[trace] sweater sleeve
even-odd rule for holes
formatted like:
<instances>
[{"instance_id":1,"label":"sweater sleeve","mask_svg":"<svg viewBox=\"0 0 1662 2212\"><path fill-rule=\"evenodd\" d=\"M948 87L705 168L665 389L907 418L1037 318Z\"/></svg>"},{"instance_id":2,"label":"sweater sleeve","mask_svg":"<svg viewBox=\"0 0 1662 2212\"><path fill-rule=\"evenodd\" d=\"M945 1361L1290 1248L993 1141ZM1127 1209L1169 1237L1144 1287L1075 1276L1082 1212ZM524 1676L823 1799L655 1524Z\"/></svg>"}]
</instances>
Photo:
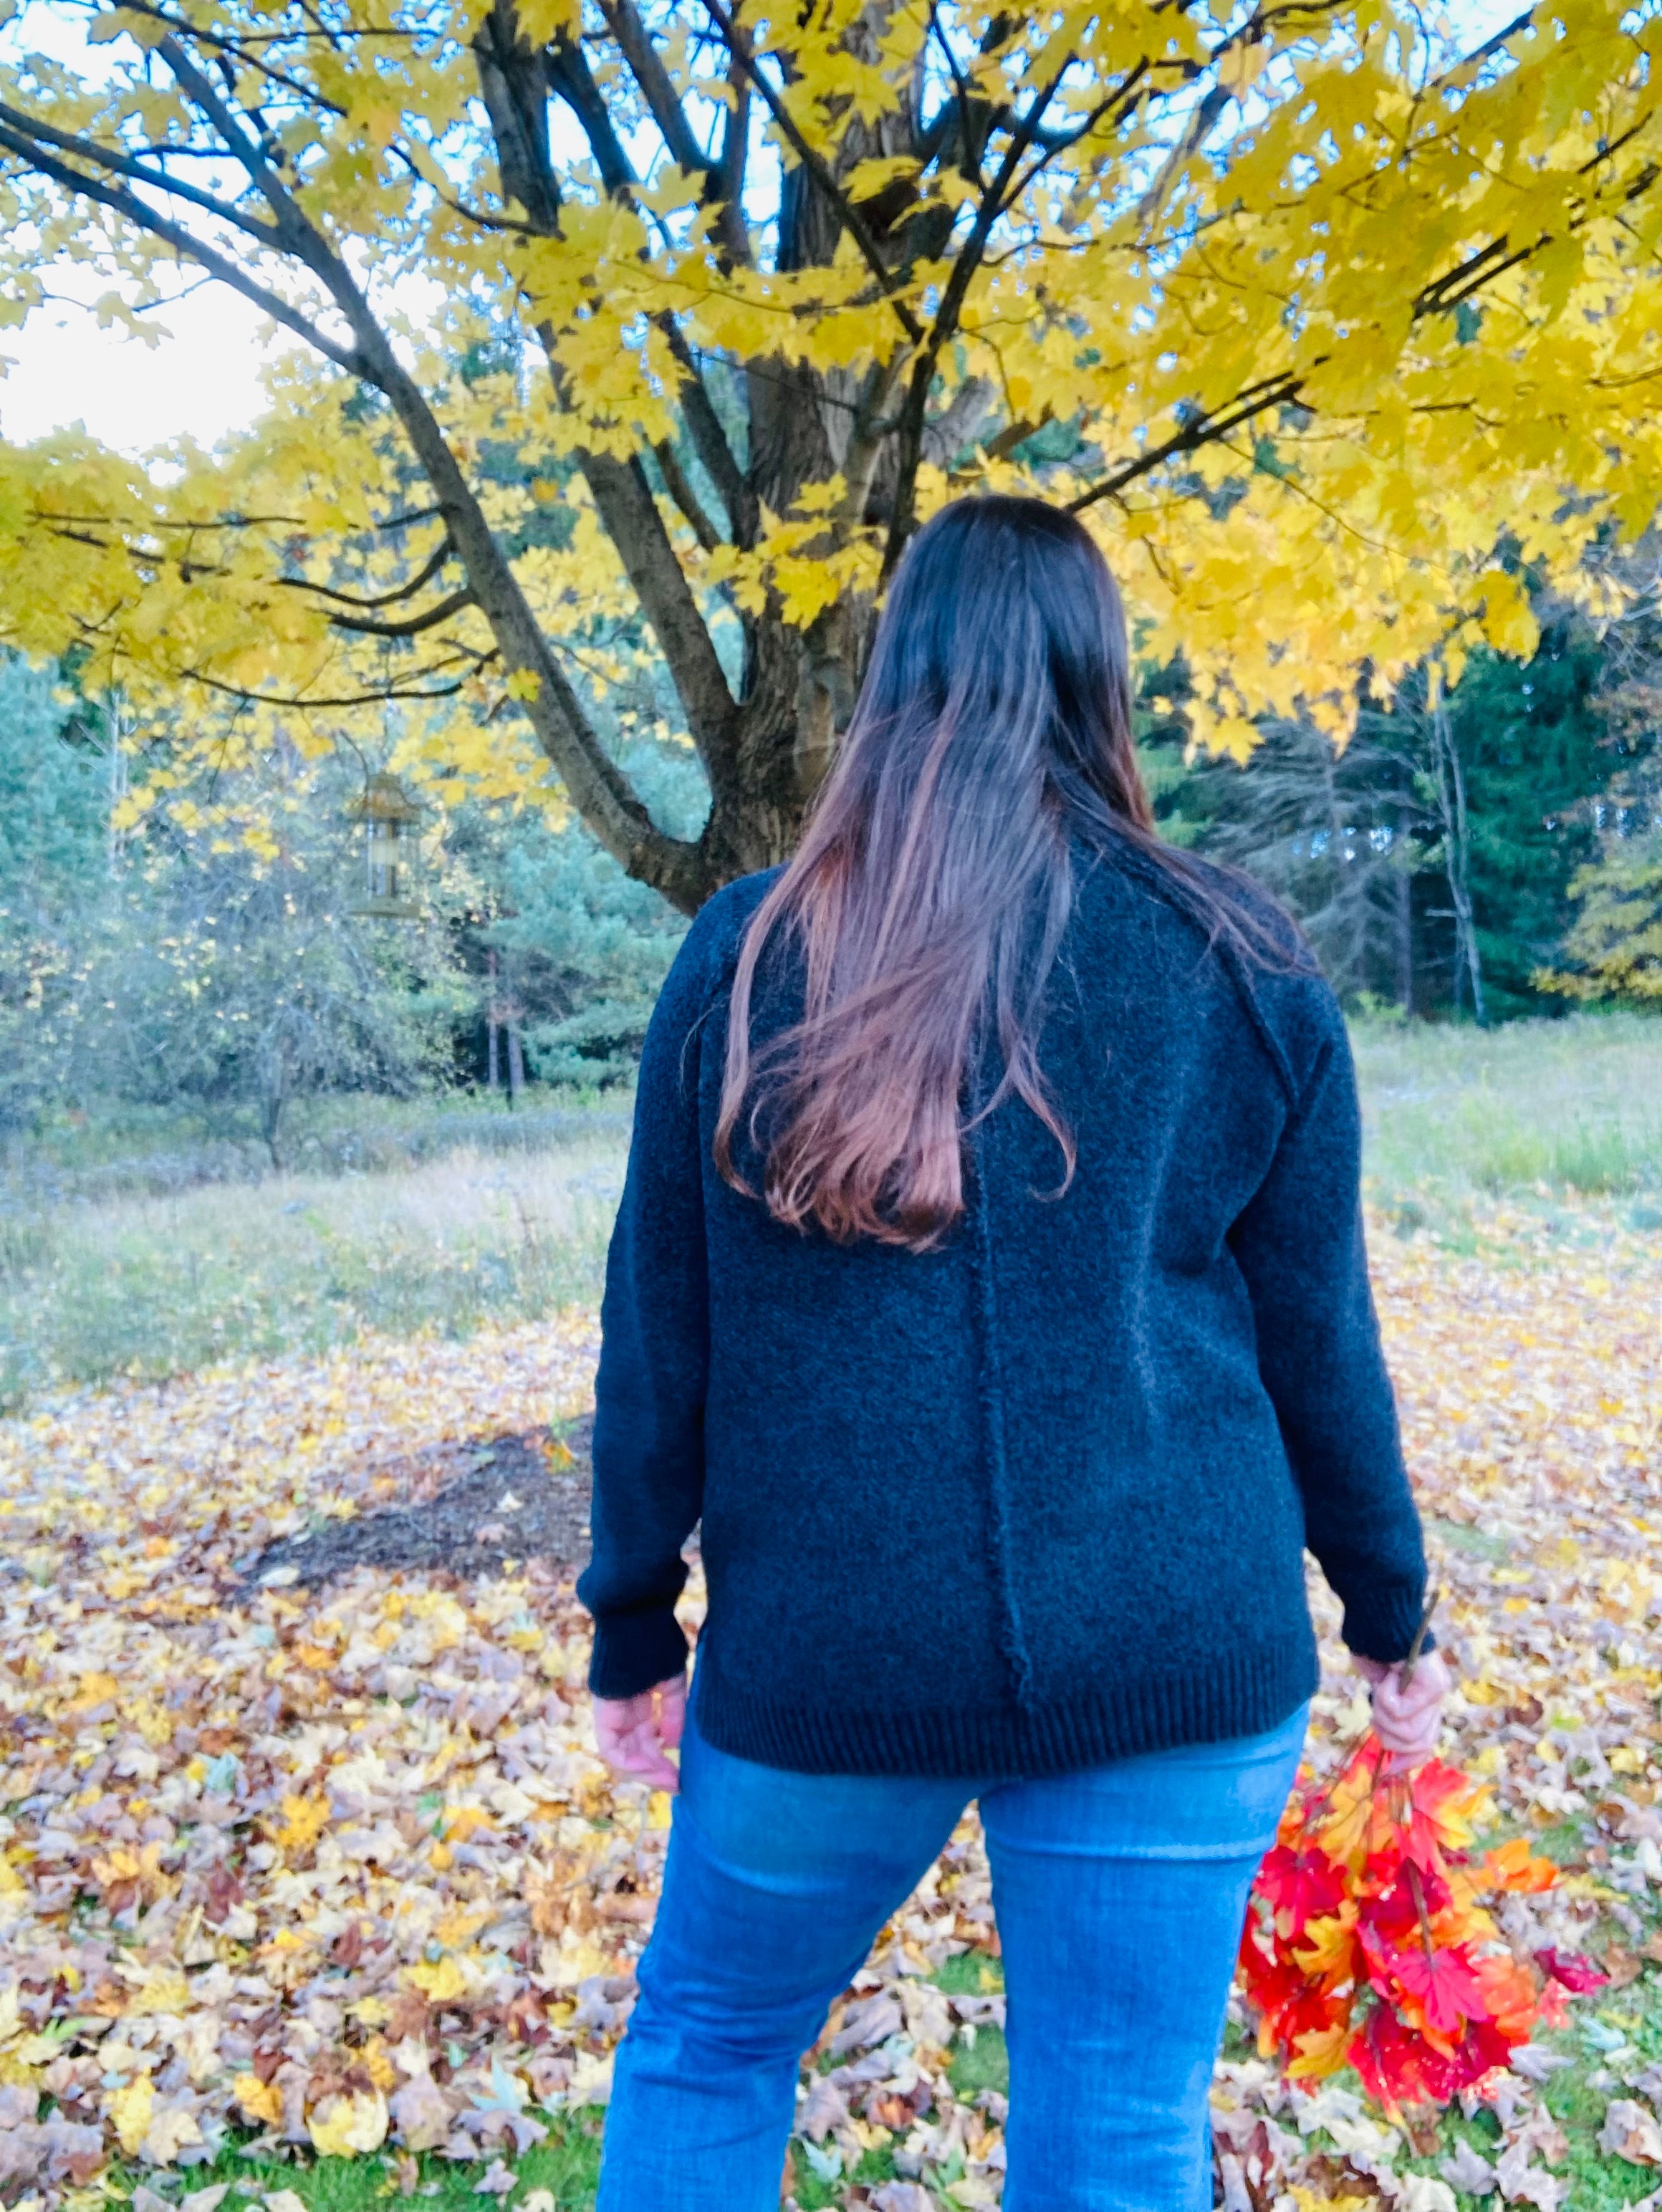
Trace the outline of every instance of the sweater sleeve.
<instances>
[{"instance_id":1,"label":"sweater sleeve","mask_svg":"<svg viewBox=\"0 0 1662 2212\"><path fill-rule=\"evenodd\" d=\"M627 1178L608 1254L593 1445L592 1557L576 1587L596 1626L588 1684L596 1696L622 1699L684 1672L689 1648L673 1609L688 1573L680 1549L700 1517L703 1479L703 1415L708 1367L708 1301L698 1095L702 1020L708 1003L707 929L696 925L679 953L650 1021L641 1063Z\"/></svg>"},{"instance_id":2,"label":"sweater sleeve","mask_svg":"<svg viewBox=\"0 0 1662 2212\"><path fill-rule=\"evenodd\" d=\"M1353 1062L1338 1008L1332 1005L1315 1063L1284 1130L1267 1177L1232 1228L1229 1242L1248 1286L1255 1315L1260 1372L1276 1412L1305 1510L1306 1541L1344 1607L1343 1640L1357 1654L1390 1663L1405 1657L1418 1629L1424 1605L1426 1568L1418 1516L1403 1460L1393 1391L1385 1365L1368 1278L1360 1198L1361 1126Z\"/></svg>"}]
</instances>

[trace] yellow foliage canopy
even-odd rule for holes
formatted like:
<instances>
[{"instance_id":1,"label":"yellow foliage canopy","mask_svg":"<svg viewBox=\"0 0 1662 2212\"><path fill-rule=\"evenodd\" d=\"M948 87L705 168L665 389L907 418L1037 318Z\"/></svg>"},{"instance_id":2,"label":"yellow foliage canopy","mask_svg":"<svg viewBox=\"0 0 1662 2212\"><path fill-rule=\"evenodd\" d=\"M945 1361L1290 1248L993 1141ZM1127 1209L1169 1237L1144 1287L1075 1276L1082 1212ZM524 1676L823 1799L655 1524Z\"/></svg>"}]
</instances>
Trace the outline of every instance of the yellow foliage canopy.
<instances>
[{"instance_id":1,"label":"yellow foliage canopy","mask_svg":"<svg viewBox=\"0 0 1662 2212\"><path fill-rule=\"evenodd\" d=\"M105 10L52 0L86 29L80 67L0 47L1 313L17 321L67 258L101 270L117 319L163 298L180 260L244 291L311 349L272 372L269 414L213 454L186 445L159 476L70 436L0 455L0 636L35 653L85 647L94 677L159 709L186 682L221 705L203 740L318 742L387 696L403 701L406 757L470 789L523 791L553 770L610 848L684 904L788 845L847 714L877 593L910 532L940 501L975 488L1032 489L1088 517L1122 577L1149 657L1187 657L1197 739L1244 755L1257 714L1304 711L1342 738L1362 669L1382 688L1427 653L1533 646L1520 565L1568 583L1595 533L1644 528L1662 483L1657 18L1609 0L1531 11L1469 52L1388 0L1287 9L1204 3L1020 12L902 0L752 19L715 0L400 4L400 0L144 0ZM695 845L655 829L600 742L610 702L640 714L642 653L661 657L713 784L712 823Z\"/></svg>"}]
</instances>

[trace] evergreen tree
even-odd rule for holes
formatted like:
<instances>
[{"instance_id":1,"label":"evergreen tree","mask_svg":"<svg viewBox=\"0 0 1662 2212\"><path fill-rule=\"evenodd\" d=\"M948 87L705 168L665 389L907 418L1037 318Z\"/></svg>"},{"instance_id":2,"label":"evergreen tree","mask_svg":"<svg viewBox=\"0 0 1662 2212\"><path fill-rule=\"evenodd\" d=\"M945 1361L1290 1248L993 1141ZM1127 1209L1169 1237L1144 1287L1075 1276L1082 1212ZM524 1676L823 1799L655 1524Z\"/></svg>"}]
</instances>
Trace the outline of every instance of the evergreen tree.
<instances>
[{"instance_id":1,"label":"evergreen tree","mask_svg":"<svg viewBox=\"0 0 1662 2212\"><path fill-rule=\"evenodd\" d=\"M1552 1010L1559 1002L1543 980L1573 924L1572 884L1598 851L1602 805L1629 770L1639 740L1614 743L1599 692L1601 643L1582 617L1563 612L1543 621L1540 647L1526 665L1484 649L1473 656L1443 706L1430 669L1413 671L1388 704L1363 697L1352 738L1342 752L1308 722L1267 721L1250 763L1184 756L1182 670L1163 672L1148 687L1177 711L1149 724L1146 744L1158 819L1175 841L1256 875L1299 915L1333 984L1348 999L1382 998L1416 1012L1474 1011L1488 1019Z\"/></svg>"},{"instance_id":2,"label":"evergreen tree","mask_svg":"<svg viewBox=\"0 0 1662 2212\"><path fill-rule=\"evenodd\" d=\"M1540 988L1539 975L1558 959L1572 921L1571 882L1598 852L1595 801L1610 787L1616 765L1597 694L1600 667L1599 642L1586 622L1574 615L1544 623L1539 649L1526 665L1484 651L1475 656L1449 698L1449 719L1465 781L1470 892L1488 1011L1491 1019L1551 1010L1555 1001Z\"/></svg>"}]
</instances>

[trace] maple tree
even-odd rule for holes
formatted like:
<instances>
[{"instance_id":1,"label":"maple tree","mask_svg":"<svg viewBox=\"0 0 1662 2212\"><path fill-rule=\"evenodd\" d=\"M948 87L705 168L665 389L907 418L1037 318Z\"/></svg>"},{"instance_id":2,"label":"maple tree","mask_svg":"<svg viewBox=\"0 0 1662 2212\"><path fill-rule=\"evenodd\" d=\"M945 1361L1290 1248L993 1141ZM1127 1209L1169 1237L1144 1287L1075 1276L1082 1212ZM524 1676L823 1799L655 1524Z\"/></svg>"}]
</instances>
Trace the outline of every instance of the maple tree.
<instances>
[{"instance_id":1,"label":"maple tree","mask_svg":"<svg viewBox=\"0 0 1662 2212\"><path fill-rule=\"evenodd\" d=\"M84 647L87 673L143 702L197 688L204 744L313 743L390 698L407 756L490 790L522 790L549 774L627 869L689 910L728 875L787 852L849 710L881 586L919 519L959 490L1038 487L1101 529L1152 655L1185 657L1196 736L1245 754L1258 714L1302 711L1342 735L1364 663L1379 688L1433 650L1453 673L1473 638L1525 652L1535 636L1521 570L1568 578L1596 534L1645 527L1662 483L1654 243L1662 222L1653 12L1596 0L1529 9L1472 47L1389 0L1217 0L1014 11L935 0L843 0L775 16L724 0L52 0L85 34L69 58L28 55L23 16L0 69L0 193L8 313L26 314L67 262L102 272L101 314L138 326L183 271L235 288L308 349L272 374L271 412L212 456L188 446L165 481L74 435L0 456L0 635L31 652ZM618 714L661 721L641 675L659 656L711 788L709 819L696 837L656 823L607 742Z\"/></svg>"}]
</instances>

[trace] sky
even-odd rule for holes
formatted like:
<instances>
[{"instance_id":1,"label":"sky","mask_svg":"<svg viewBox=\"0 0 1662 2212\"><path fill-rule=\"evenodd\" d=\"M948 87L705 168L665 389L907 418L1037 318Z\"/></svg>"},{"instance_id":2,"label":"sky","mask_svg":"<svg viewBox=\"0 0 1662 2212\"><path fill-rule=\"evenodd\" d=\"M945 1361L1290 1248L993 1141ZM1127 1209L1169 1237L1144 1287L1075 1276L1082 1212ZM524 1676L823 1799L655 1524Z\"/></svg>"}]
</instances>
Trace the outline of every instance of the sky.
<instances>
[{"instance_id":1,"label":"sky","mask_svg":"<svg viewBox=\"0 0 1662 2212\"><path fill-rule=\"evenodd\" d=\"M90 304L107 285L65 269L52 276L55 301L33 314L22 329L0 331L0 440L24 444L80 422L99 441L136 455L189 432L205 444L254 419L264 404L258 375L265 354L261 337L265 319L224 285L208 284L152 316L166 334L153 346L130 340L116 326L100 330ZM30 0L0 35L8 52L44 52L91 74L99 70L106 49L88 44L82 15L45 0Z\"/></svg>"},{"instance_id":2,"label":"sky","mask_svg":"<svg viewBox=\"0 0 1662 2212\"><path fill-rule=\"evenodd\" d=\"M153 317L169 334L153 347L129 339L117 328L100 330L88 307L53 305L35 313L23 330L0 332L0 356L10 356L14 364L0 383L0 440L27 443L77 422L102 443L136 455L189 432L205 445L254 419L264 402L257 375L265 356L260 334L265 325L260 313L225 286L205 286ZM291 349L295 341L284 336L283 350Z\"/></svg>"}]
</instances>

